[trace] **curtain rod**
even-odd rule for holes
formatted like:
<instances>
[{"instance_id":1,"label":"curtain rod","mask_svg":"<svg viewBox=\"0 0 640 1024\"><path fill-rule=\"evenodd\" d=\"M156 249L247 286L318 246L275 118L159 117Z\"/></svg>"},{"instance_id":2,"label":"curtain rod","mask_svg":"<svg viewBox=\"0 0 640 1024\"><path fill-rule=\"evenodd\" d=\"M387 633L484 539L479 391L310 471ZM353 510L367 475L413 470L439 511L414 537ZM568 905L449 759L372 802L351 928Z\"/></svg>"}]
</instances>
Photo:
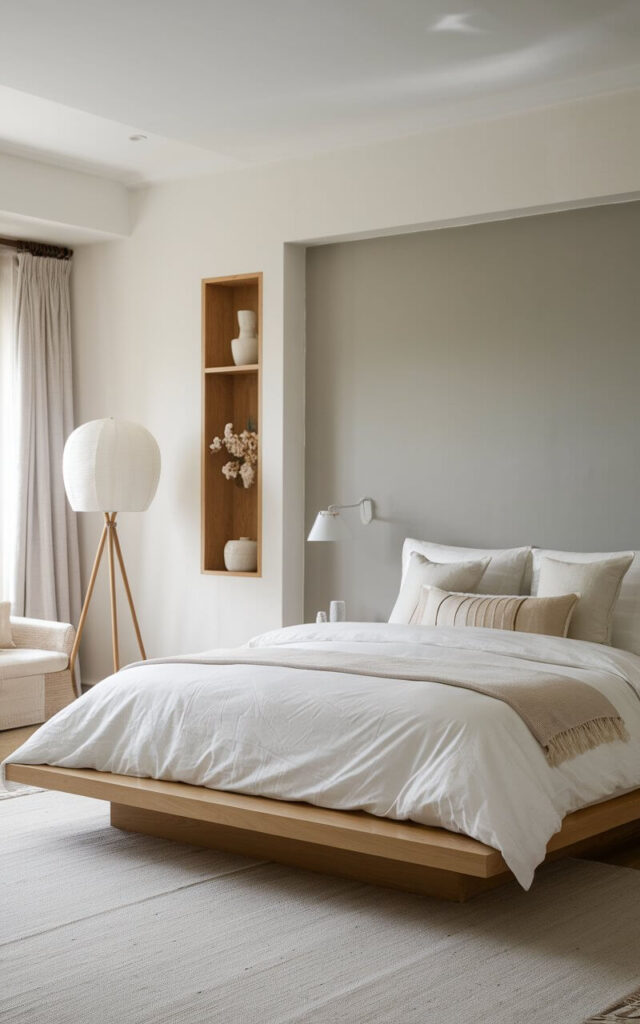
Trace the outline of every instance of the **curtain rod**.
<instances>
[{"instance_id":1,"label":"curtain rod","mask_svg":"<svg viewBox=\"0 0 640 1024\"><path fill-rule=\"evenodd\" d=\"M32 255L62 259L70 259L73 254L73 250L65 247L23 239L0 236L0 245L31 253Z\"/></svg>"}]
</instances>

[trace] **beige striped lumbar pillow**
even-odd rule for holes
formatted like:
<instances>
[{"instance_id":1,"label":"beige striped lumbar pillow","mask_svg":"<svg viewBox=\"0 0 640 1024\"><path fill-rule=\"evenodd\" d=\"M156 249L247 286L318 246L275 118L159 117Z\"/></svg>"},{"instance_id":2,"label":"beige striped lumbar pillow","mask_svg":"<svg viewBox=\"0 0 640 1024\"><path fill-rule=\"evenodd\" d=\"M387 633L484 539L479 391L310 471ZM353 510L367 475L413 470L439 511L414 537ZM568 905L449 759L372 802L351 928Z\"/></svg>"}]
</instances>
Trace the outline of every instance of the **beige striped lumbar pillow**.
<instances>
[{"instance_id":1,"label":"beige striped lumbar pillow","mask_svg":"<svg viewBox=\"0 0 640 1024\"><path fill-rule=\"evenodd\" d=\"M432 626L465 627L483 627L563 637L567 635L571 618L579 598L575 593L545 598L508 595L501 596L459 593L424 586L415 619L419 624Z\"/></svg>"}]
</instances>

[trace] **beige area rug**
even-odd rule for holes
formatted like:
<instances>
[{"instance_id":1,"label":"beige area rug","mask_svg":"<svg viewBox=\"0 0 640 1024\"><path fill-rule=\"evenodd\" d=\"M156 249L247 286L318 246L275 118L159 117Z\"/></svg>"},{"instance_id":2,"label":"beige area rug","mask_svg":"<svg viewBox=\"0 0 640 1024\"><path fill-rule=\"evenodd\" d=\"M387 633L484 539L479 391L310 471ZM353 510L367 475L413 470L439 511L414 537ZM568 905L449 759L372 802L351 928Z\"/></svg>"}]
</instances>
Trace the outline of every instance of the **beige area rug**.
<instances>
[{"instance_id":1,"label":"beige area rug","mask_svg":"<svg viewBox=\"0 0 640 1024\"><path fill-rule=\"evenodd\" d=\"M570 860L544 869L529 895L512 885L464 905L451 904L111 830L105 804L73 796L43 792L0 804L0 1022L17 1024L343 1024L578 1024L638 987L640 936L640 871L594 863Z\"/></svg>"},{"instance_id":2,"label":"beige area rug","mask_svg":"<svg viewBox=\"0 0 640 1024\"><path fill-rule=\"evenodd\" d=\"M24 727L10 730L4 730L0 731L0 763L7 757L21 746L39 727L38 725ZM0 783L0 801L14 798L18 796L26 795L37 792L42 792L42 789L34 787L24 786L10 790L5 789L2 783Z\"/></svg>"},{"instance_id":3,"label":"beige area rug","mask_svg":"<svg viewBox=\"0 0 640 1024\"><path fill-rule=\"evenodd\" d=\"M7 800L22 796L30 795L34 793L43 792L41 788L26 786L21 786L18 788L11 790L6 789L0 785L0 801Z\"/></svg>"},{"instance_id":4,"label":"beige area rug","mask_svg":"<svg viewBox=\"0 0 640 1024\"><path fill-rule=\"evenodd\" d=\"M589 1018L584 1024L605 1024L613 1022L640 1020L640 988L631 993L621 1000L616 1001L615 1005L611 1006L607 1009L598 1014Z\"/></svg>"}]
</instances>

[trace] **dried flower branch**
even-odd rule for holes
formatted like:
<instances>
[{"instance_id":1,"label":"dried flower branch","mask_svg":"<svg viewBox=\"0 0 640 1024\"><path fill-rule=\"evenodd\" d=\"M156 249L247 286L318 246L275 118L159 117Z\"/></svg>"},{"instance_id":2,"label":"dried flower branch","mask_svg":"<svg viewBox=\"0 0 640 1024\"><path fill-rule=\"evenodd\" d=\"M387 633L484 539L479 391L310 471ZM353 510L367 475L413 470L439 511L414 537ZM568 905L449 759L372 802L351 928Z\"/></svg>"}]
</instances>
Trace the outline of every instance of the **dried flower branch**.
<instances>
[{"instance_id":1,"label":"dried flower branch","mask_svg":"<svg viewBox=\"0 0 640 1024\"><path fill-rule=\"evenodd\" d=\"M225 448L232 458L222 466L222 472L226 479L234 479L247 490L255 483L258 457L258 434L251 429L251 423L239 434L234 432L233 423L227 423L224 429L224 433L222 437L215 436L209 447L211 451L215 453Z\"/></svg>"}]
</instances>

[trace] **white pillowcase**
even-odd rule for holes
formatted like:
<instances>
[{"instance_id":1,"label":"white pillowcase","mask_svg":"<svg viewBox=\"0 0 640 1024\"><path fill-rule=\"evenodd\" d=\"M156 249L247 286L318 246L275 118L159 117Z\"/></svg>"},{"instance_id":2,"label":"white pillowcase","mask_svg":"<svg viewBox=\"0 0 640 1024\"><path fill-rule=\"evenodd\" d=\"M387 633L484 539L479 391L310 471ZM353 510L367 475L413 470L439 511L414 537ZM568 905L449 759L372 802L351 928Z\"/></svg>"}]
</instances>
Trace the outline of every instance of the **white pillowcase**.
<instances>
[{"instance_id":1,"label":"white pillowcase","mask_svg":"<svg viewBox=\"0 0 640 1024\"><path fill-rule=\"evenodd\" d=\"M475 590L489 564L488 558L472 562L436 563L413 551L409 556L407 570L403 577L399 593L389 619L389 623L399 623L408 624L412 622L419 603L423 586L433 586L445 589L458 589L470 592Z\"/></svg>"},{"instance_id":2,"label":"white pillowcase","mask_svg":"<svg viewBox=\"0 0 640 1024\"><path fill-rule=\"evenodd\" d=\"M633 559L622 581L617 602L613 607L609 642L614 646L640 655L640 552L628 551L606 552L572 552L534 548L532 554L532 575L531 594L537 594L543 558L550 558L560 562L584 564L622 559ZM580 605L579 601L568 636L573 637L572 627L575 623L575 617L579 611Z\"/></svg>"},{"instance_id":3,"label":"white pillowcase","mask_svg":"<svg viewBox=\"0 0 640 1024\"><path fill-rule=\"evenodd\" d=\"M407 571L410 554L415 551L438 563L455 563L481 560L487 558L491 559L482 579L482 593L502 595L517 594L522 593L523 582L531 553L531 547L523 547L507 549L480 549L443 545L432 542L408 538L404 542L402 555L403 565L403 578ZM464 589L445 586L442 589Z\"/></svg>"},{"instance_id":4,"label":"white pillowcase","mask_svg":"<svg viewBox=\"0 0 640 1024\"><path fill-rule=\"evenodd\" d=\"M11 604L7 600L6 602L0 602L0 648L14 648L15 646L12 638L12 634L10 622L10 616Z\"/></svg>"}]
</instances>

